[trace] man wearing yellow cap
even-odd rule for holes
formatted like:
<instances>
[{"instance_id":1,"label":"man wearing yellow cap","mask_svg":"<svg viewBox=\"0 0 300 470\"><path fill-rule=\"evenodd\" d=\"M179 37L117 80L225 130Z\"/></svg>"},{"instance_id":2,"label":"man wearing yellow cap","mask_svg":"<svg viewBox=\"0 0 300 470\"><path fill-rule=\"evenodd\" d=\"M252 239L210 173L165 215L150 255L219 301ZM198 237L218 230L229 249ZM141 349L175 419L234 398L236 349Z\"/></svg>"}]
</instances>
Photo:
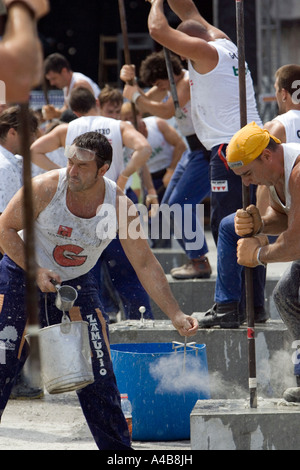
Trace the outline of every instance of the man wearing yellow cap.
<instances>
[{"instance_id":1,"label":"man wearing yellow cap","mask_svg":"<svg viewBox=\"0 0 300 470\"><path fill-rule=\"evenodd\" d=\"M247 186L251 184L264 185L269 189L269 205L265 214L262 218L257 208L252 205L245 210L238 210L235 217L235 229L237 234L242 237L237 243L237 260L240 265L254 267L262 264L293 261L290 266L279 280L273 294L276 306L293 339L297 342L300 338L300 307L299 296L300 274L300 239L299 235L300 221L300 144L293 143L283 144L266 130L261 128L252 122L236 133L228 145L226 158L229 166L237 175L241 176L243 183ZM294 372L297 379L297 387L288 389L283 396L289 401L300 402L300 369L297 358ZM266 235L279 235L274 243L269 244Z\"/></svg>"}]
</instances>

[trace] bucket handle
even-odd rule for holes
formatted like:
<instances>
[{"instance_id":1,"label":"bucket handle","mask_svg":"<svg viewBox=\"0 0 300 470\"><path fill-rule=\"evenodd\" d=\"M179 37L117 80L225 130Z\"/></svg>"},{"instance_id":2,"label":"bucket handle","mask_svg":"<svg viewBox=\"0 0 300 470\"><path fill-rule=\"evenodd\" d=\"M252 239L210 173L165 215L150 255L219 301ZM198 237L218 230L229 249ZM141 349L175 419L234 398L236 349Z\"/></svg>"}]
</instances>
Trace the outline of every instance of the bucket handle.
<instances>
[{"instance_id":1,"label":"bucket handle","mask_svg":"<svg viewBox=\"0 0 300 470\"><path fill-rule=\"evenodd\" d=\"M71 321L70 319L64 311L62 316L61 323L61 332L64 334L68 334L70 332L71 328Z\"/></svg>"}]
</instances>

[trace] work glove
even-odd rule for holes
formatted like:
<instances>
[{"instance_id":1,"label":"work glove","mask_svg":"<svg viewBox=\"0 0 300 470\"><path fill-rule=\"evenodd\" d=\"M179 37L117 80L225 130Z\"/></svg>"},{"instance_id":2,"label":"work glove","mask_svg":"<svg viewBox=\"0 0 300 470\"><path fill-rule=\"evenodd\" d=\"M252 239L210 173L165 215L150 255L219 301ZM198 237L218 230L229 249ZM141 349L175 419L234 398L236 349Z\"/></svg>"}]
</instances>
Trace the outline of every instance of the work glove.
<instances>
[{"instance_id":1,"label":"work glove","mask_svg":"<svg viewBox=\"0 0 300 470\"><path fill-rule=\"evenodd\" d=\"M262 231L263 227L263 223L258 209L254 204L247 206L246 210L242 209L237 210L234 220L235 228L235 232L241 237L250 236L254 236L258 234Z\"/></svg>"},{"instance_id":2,"label":"work glove","mask_svg":"<svg viewBox=\"0 0 300 470\"><path fill-rule=\"evenodd\" d=\"M260 261L258 256L260 248L269 244L268 236L264 235L256 235L258 236L247 238L242 238L238 240L237 247L237 260L238 264L248 267L254 268L256 266L264 264Z\"/></svg>"}]
</instances>

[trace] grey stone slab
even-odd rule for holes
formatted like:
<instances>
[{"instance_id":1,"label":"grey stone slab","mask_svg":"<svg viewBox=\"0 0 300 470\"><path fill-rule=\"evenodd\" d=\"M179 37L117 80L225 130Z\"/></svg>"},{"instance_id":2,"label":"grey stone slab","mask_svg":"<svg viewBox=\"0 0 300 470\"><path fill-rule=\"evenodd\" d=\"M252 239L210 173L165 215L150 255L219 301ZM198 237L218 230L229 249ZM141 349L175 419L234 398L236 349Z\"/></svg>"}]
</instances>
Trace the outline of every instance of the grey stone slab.
<instances>
[{"instance_id":1,"label":"grey stone slab","mask_svg":"<svg viewBox=\"0 0 300 470\"><path fill-rule=\"evenodd\" d=\"M257 408L250 408L248 400L198 400L191 414L191 450L298 450L300 446L300 435L298 431L300 423L300 405L290 404L280 399L262 399L258 398Z\"/></svg>"}]
</instances>

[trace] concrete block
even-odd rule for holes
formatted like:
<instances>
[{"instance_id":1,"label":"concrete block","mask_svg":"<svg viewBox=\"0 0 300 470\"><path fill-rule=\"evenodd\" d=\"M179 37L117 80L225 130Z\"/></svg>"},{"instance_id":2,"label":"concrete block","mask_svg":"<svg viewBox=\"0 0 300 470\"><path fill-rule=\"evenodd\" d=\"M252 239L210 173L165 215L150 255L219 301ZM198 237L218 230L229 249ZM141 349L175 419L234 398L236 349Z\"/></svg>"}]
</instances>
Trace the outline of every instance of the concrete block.
<instances>
[{"instance_id":1,"label":"concrete block","mask_svg":"<svg viewBox=\"0 0 300 470\"><path fill-rule=\"evenodd\" d=\"M170 275L166 275L172 292L179 304L181 308L185 313L190 315L194 312L204 312L211 308L214 303L215 285L216 279L215 275L208 279L176 280ZM266 281L265 294L265 307L269 312L271 319L279 319L279 315L272 298L273 290L278 280L274 279L271 279ZM151 305L155 319L164 319L165 315L153 301L151 301Z\"/></svg>"},{"instance_id":2,"label":"concrete block","mask_svg":"<svg viewBox=\"0 0 300 470\"><path fill-rule=\"evenodd\" d=\"M237 329L222 329L218 328L206 329L199 329L197 333L191 340L206 345L207 358L211 396L215 400L224 398L237 399L248 395L248 351L247 326L244 325ZM290 348L290 339L286 328L282 321L268 321L267 324L255 325L256 368L258 384L258 390L261 395L269 397L281 397L285 389L295 385L294 381L292 357L293 352ZM129 320L110 325L110 344L122 343L167 342L178 341L182 343L183 339L178 333L169 320L144 321L143 325L140 321Z\"/></svg>"},{"instance_id":3,"label":"concrete block","mask_svg":"<svg viewBox=\"0 0 300 470\"><path fill-rule=\"evenodd\" d=\"M172 268L176 267L181 266L187 262L187 257L185 253L181 248L177 249L162 249L154 248L156 249L151 249L163 268L165 273L168 274Z\"/></svg>"},{"instance_id":4,"label":"concrete block","mask_svg":"<svg viewBox=\"0 0 300 470\"><path fill-rule=\"evenodd\" d=\"M198 400L190 415L191 429L191 450L298 450L300 446L300 435L298 431L300 424L300 405L287 403L283 400L273 399L264 400L259 398L257 408L251 408L247 400Z\"/></svg>"}]
</instances>

